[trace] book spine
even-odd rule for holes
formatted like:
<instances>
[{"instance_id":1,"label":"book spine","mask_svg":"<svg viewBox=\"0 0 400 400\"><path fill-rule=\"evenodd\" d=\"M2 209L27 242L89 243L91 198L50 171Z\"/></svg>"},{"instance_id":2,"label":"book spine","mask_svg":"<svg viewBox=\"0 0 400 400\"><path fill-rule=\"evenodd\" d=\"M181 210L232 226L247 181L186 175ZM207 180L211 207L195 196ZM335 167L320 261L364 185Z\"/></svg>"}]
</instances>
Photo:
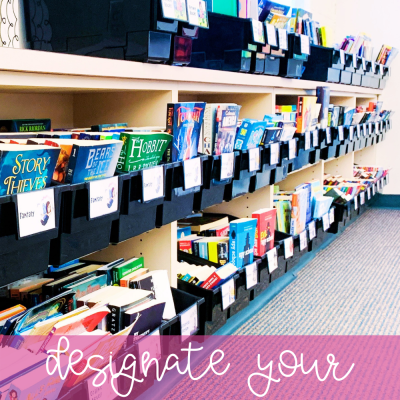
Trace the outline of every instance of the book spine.
<instances>
[{"instance_id":1,"label":"book spine","mask_svg":"<svg viewBox=\"0 0 400 400\"><path fill-rule=\"evenodd\" d=\"M75 145L73 147L68 165L67 172L65 179L65 183L69 184L73 183L73 179L76 166L78 158L79 148L79 146Z\"/></svg>"},{"instance_id":2,"label":"book spine","mask_svg":"<svg viewBox=\"0 0 400 400\"><path fill-rule=\"evenodd\" d=\"M213 152L213 145L212 147L213 141L213 108L211 105L207 105L205 109L203 124L203 135L201 149L203 154L211 155Z\"/></svg>"},{"instance_id":3,"label":"book spine","mask_svg":"<svg viewBox=\"0 0 400 400\"><path fill-rule=\"evenodd\" d=\"M55 296L54 291L53 292L54 287L52 286L46 286L46 285L42 287L42 293L44 302L45 301L50 299Z\"/></svg>"},{"instance_id":4,"label":"book spine","mask_svg":"<svg viewBox=\"0 0 400 400\"><path fill-rule=\"evenodd\" d=\"M253 214L252 217L257 219L257 223L256 230L255 238L254 255L256 256L260 256L261 254L261 231L262 233L261 224L261 219L259 214Z\"/></svg>"},{"instance_id":5,"label":"book spine","mask_svg":"<svg viewBox=\"0 0 400 400\"><path fill-rule=\"evenodd\" d=\"M173 138L174 134L174 125L175 105L171 103L167 105L167 117L166 132L170 134ZM173 139L167 148L167 149L165 153L166 161L168 163L172 162L172 148L174 140Z\"/></svg>"},{"instance_id":6,"label":"book spine","mask_svg":"<svg viewBox=\"0 0 400 400\"><path fill-rule=\"evenodd\" d=\"M199 257L200 252L199 251L199 243L197 242L193 242L193 252L194 256Z\"/></svg>"},{"instance_id":7,"label":"book spine","mask_svg":"<svg viewBox=\"0 0 400 400\"><path fill-rule=\"evenodd\" d=\"M203 282L203 283L200 287L204 289L211 289L218 284L221 280L219 276L218 276L215 271L207 280Z\"/></svg>"},{"instance_id":8,"label":"book spine","mask_svg":"<svg viewBox=\"0 0 400 400\"><path fill-rule=\"evenodd\" d=\"M209 257L209 261L213 262L214 263L218 263L218 257L217 242L209 242L208 245Z\"/></svg>"},{"instance_id":9,"label":"book spine","mask_svg":"<svg viewBox=\"0 0 400 400\"><path fill-rule=\"evenodd\" d=\"M130 154L130 149L131 143L130 136L125 133L121 133L120 140L123 141L123 144L116 168L118 171L129 172L127 163L128 157L129 159L128 154Z\"/></svg>"},{"instance_id":10,"label":"book spine","mask_svg":"<svg viewBox=\"0 0 400 400\"><path fill-rule=\"evenodd\" d=\"M297 108L298 112L297 123L297 133L303 133L302 129L303 121L303 98L304 97L300 96L298 98L298 104Z\"/></svg>"},{"instance_id":11,"label":"book spine","mask_svg":"<svg viewBox=\"0 0 400 400\"><path fill-rule=\"evenodd\" d=\"M121 307L111 306L110 309L111 311L109 319L109 325L110 333L113 335L117 333L121 330L121 325L120 327L121 321Z\"/></svg>"},{"instance_id":12,"label":"book spine","mask_svg":"<svg viewBox=\"0 0 400 400\"><path fill-rule=\"evenodd\" d=\"M237 225L235 224L230 224L230 230L229 251L229 261L235 266L237 266Z\"/></svg>"}]
</instances>

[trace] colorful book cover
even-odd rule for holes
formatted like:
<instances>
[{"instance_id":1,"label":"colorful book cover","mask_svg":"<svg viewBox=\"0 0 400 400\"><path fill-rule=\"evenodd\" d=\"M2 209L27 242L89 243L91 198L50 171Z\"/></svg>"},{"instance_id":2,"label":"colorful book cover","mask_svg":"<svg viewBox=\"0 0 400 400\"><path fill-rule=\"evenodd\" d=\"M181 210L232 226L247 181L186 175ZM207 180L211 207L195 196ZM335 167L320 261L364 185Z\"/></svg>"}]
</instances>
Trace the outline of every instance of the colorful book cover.
<instances>
[{"instance_id":1,"label":"colorful book cover","mask_svg":"<svg viewBox=\"0 0 400 400\"><path fill-rule=\"evenodd\" d=\"M289 12L291 7L286 5L284 5L266 0L258 0L258 8L259 20L263 22L265 21L270 13L271 12L278 14L285 15Z\"/></svg>"},{"instance_id":2,"label":"colorful book cover","mask_svg":"<svg viewBox=\"0 0 400 400\"><path fill-rule=\"evenodd\" d=\"M239 116L240 108L239 106L228 106L224 109L220 106L218 109L216 117L216 131L215 140L214 155L220 155L224 153L232 153L234 149L235 140L236 136L238 120Z\"/></svg>"},{"instance_id":3,"label":"colorful book cover","mask_svg":"<svg viewBox=\"0 0 400 400\"><path fill-rule=\"evenodd\" d=\"M282 210L283 225L282 223L283 230L282 232L290 234L291 215L292 211L292 205L291 201L287 200L283 200L279 202Z\"/></svg>"},{"instance_id":4,"label":"colorful book cover","mask_svg":"<svg viewBox=\"0 0 400 400\"><path fill-rule=\"evenodd\" d=\"M9 144L0 146L0 195L2 196L43 189L50 186L53 174L60 152L60 148L50 147L51 146L23 145Z\"/></svg>"},{"instance_id":5,"label":"colorful book cover","mask_svg":"<svg viewBox=\"0 0 400 400\"><path fill-rule=\"evenodd\" d=\"M306 223L308 224L312 219L312 189L311 184L307 183L300 185L294 189L297 191L297 190L301 190L303 189L307 191L307 198L306 217Z\"/></svg>"},{"instance_id":6,"label":"colorful book cover","mask_svg":"<svg viewBox=\"0 0 400 400\"><path fill-rule=\"evenodd\" d=\"M141 336L146 335L158 328L161 324L164 311L165 307L165 302L155 300L151 300L143 305L138 306L126 311L124 315L124 320L125 328L134 324L134 327L129 335L133 336Z\"/></svg>"},{"instance_id":7,"label":"colorful book cover","mask_svg":"<svg viewBox=\"0 0 400 400\"><path fill-rule=\"evenodd\" d=\"M290 227L290 235L297 235L304 231L306 227L307 198L308 194L307 190L299 190L292 194L292 205Z\"/></svg>"},{"instance_id":8,"label":"colorful book cover","mask_svg":"<svg viewBox=\"0 0 400 400\"><path fill-rule=\"evenodd\" d=\"M229 256L229 261L235 266L240 269L252 263L254 259L254 254L255 238L257 223L257 219L253 218L249 219L241 219L230 222Z\"/></svg>"},{"instance_id":9,"label":"colorful book cover","mask_svg":"<svg viewBox=\"0 0 400 400\"><path fill-rule=\"evenodd\" d=\"M255 240L254 255L260 257L266 254L270 250L274 249L274 243L275 231L277 216L277 209L263 209L252 213L252 217L257 219L257 224Z\"/></svg>"},{"instance_id":10,"label":"colorful book cover","mask_svg":"<svg viewBox=\"0 0 400 400\"><path fill-rule=\"evenodd\" d=\"M209 255L209 261L210 261L216 264L225 265L228 261L228 252L229 240L230 239L226 238L218 241L211 241L208 243Z\"/></svg>"},{"instance_id":11,"label":"colorful book cover","mask_svg":"<svg viewBox=\"0 0 400 400\"><path fill-rule=\"evenodd\" d=\"M330 101L330 88L328 87L322 87L318 86L316 90L317 102L319 104L321 104L321 108L319 116L319 122L321 125L321 129L324 129L328 127L328 113Z\"/></svg>"},{"instance_id":12,"label":"colorful book cover","mask_svg":"<svg viewBox=\"0 0 400 400\"><path fill-rule=\"evenodd\" d=\"M297 129L296 133L302 133L306 132L310 130L311 126L313 112L313 108L317 101L317 96L299 96L298 101L298 106Z\"/></svg>"},{"instance_id":13,"label":"colorful book cover","mask_svg":"<svg viewBox=\"0 0 400 400\"><path fill-rule=\"evenodd\" d=\"M201 129L203 122L204 114L206 103L170 103L167 107L167 131L172 137L172 142L167 151L166 158L167 162L174 162L188 160L197 157L198 153L199 141Z\"/></svg>"},{"instance_id":14,"label":"colorful book cover","mask_svg":"<svg viewBox=\"0 0 400 400\"><path fill-rule=\"evenodd\" d=\"M26 133L51 132L51 119L22 119L20 120L0 120L0 132L11 132Z\"/></svg>"},{"instance_id":15,"label":"colorful book cover","mask_svg":"<svg viewBox=\"0 0 400 400\"><path fill-rule=\"evenodd\" d=\"M117 123L115 124L109 124L95 125L91 127L91 131L94 132L107 132L119 130L122 131L129 126L128 125L127 123Z\"/></svg>"},{"instance_id":16,"label":"colorful book cover","mask_svg":"<svg viewBox=\"0 0 400 400\"><path fill-rule=\"evenodd\" d=\"M76 282L71 283L64 286L64 289L69 289L73 290L76 294L75 298L78 299L89 294L94 292L102 288L107 286L107 279L106 275L101 275L97 276L92 276L83 280Z\"/></svg>"},{"instance_id":17,"label":"colorful book cover","mask_svg":"<svg viewBox=\"0 0 400 400\"><path fill-rule=\"evenodd\" d=\"M113 284L115 285L119 285L121 279L126 276L136 271L141 268L144 268L144 259L145 258L141 257L139 258L135 258L113 268Z\"/></svg>"},{"instance_id":18,"label":"colorful book cover","mask_svg":"<svg viewBox=\"0 0 400 400\"><path fill-rule=\"evenodd\" d=\"M246 150L258 147L259 146L264 134L264 132L267 126L267 122L263 121L244 119L240 128L237 134L235 142L235 150Z\"/></svg>"},{"instance_id":19,"label":"colorful book cover","mask_svg":"<svg viewBox=\"0 0 400 400\"><path fill-rule=\"evenodd\" d=\"M157 132L159 133L141 132L122 132L120 138L123 144L119 159L118 158L117 170L123 172L128 172L140 170L159 165L162 160L164 154L172 140L172 136L167 133Z\"/></svg>"},{"instance_id":20,"label":"colorful book cover","mask_svg":"<svg viewBox=\"0 0 400 400\"><path fill-rule=\"evenodd\" d=\"M83 141L79 144L74 144L71 154L66 177L64 182L69 184L82 183L114 176L119 157L122 147L122 141L112 140L114 141Z\"/></svg>"}]
</instances>

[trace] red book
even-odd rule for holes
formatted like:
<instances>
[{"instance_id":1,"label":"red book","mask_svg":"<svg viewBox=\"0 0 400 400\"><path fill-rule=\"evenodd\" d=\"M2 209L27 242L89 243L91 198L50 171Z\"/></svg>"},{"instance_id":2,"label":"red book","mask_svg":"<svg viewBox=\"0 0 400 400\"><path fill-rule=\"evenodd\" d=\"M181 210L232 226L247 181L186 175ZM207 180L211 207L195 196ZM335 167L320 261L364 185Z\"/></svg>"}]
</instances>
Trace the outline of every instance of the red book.
<instances>
[{"instance_id":1,"label":"red book","mask_svg":"<svg viewBox=\"0 0 400 400\"><path fill-rule=\"evenodd\" d=\"M213 274L211 274L207 280L203 282L201 286L199 287L206 289L211 289L217 285L221 280L221 279L215 271Z\"/></svg>"},{"instance_id":2,"label":"red book","mask_svg":"<svg viewBox=\"0 0 400 400\"><path fill-rule=\"evenodd\" d=\"M229 237L229 225L225 225L227 226L219 227L215 228L216 237Z\"/></svg>"},{"instance_id":3,"label":"red book","mask_svg":"<svg viewBox=\"0 0 400 400\"><path fill-rule=\"evenodd\" d=\"M256 211L252 214L252 218L256 218L257 220L256 238L255 242L254 255L259 257L264 255L275 247L274 242L276 223L276 209L264 209Z\"/></svg>"}]
</instances>

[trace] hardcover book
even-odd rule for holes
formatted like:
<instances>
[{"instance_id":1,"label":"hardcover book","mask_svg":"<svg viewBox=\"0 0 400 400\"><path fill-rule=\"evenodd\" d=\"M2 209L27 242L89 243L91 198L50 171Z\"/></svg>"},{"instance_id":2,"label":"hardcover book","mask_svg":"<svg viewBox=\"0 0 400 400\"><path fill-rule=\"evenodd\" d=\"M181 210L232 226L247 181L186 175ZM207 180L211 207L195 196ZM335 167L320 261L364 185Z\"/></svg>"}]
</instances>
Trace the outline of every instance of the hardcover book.
<instances>
[{"instance_id":1,"label":"hardcover book","mask_svg":"<svg viewBox=\"0 0 400 400\"><path fill-rule=\"evenodd\" d=\"M142 257L138 258L134 258L127 261L114 267L113 270L113 284L116 285L120 285L120 280L130 274L142 268L144 268L144 259L145 258Z\"/></svg>"},{"instance_id":2,"label":"hardcover book","mask_svg":"<svg viewBox=\"0 0 400 400\"><path fill-rule=\"evenodd\" d=\"M267 126L267 122L263 121L244 119L240 127L236 137L235 144L235 150L246 150L258 147L259 146L264 134L264 132Z\"/></svg>"},{"instance_id":3,"label":"hardcover book","mask_svg":"<svg viewBox=\"0 0 400 400\"><path fill-rule=\"evenodd\" d=\"M104 275L97 276L92 276L88 278L87 277L82 280L65 285L63 289L68 289L73 290L76 294L75 298L78 299L90 293L92 293L102 288L107 286L107 277Z\"/></svg>"},{"instance_id":4,"label":"hardcover book","mask_svg":"<svg viewBox=\"0 0 400 400\"><path fill-rule=\"evenodd\" d=\"M295 192L292 196L292 209L291 214L290 235L297 235L303 232L306 228L307 203L308 199L308 192L306 189L302 189Z\"/></svg>"},{"instance_id":5,"label":"hardcover book","mask_svg":"<svg viewBox=\"0 0 400 400\"><path fill-rule=\"evenodd\" d=\"M313 112L313 106L315 106L317 101L317 96L299 96L298 101L298 106L297 129L296 133L303 133L309 131L311 127Z\"/></svg>"},{"instance_id":6,"label":"hardcover book","mask_svg":"<svg viewBox=\"0 0 400 400\"><path fill-rule=\"evenodd\" d=\"M166 158L167 162L174 162L188 160L197 157L199 144L200 133L203 122L204 114L206 103L170 103L167 107L167 131L172 137L172 142L167 151Z\"/></svg>"},{"instance_id":7,"label":"hardcover book","mask_svg":"<svg viewBox=\"0 0 400 400\"><path fill-rule=\"evenodd\" d=\"M330 88L328 87L317 87L316 91L317 101L318 104L321 104L321 108L319 116L319 122L321 126L321 129L324 129L328 127L328 115L330 100Z\"/></svg>"},{"instance_id":8,"label":"hardcover book","mask_svg":"<svg viewBox=\"0 0 400 400\"><path fill-rule=\"evenodd\" d=\"M252 213L252 217L257 219L257 224L255 240L254 255L260 257L266 254L270 250L274 249L274 243L276 220L276 209L263 209Z\"/></svg>"},{"instance_id":9,"label":"hardcover book","mask_svg":"<svg viewBox=\"0 0 400 400\"><path fill-rule=\"evenodd\" d=\"M255 237L257 224L257 219L253 218L248 218L231 221L230 225L229 254L229 261L235 266L240 269L252 263L254 258Z\"/></svg>"},{"instance_id":10,"label":"hardcover book","mask_svg":"<svg viewBox=\"0 0 400 400\"><path fill-rule=\"evenodd\" d=\"M301 190L303 189L307 191L307 199L306 218L306 223L308 224L312 219L312 187L310 183L306 183L301 185L300 185L295 188L296 192L297 190Z\"/></svg>"},{"instance_id":11,"label":"hardcover book","mask_svg":"<svg viewBox=\"0 0 400 400\"><path fill-rule=\"evenodd\" d=\"M220 155L224 153L232 153L234 149L235 140L237 131L237 127L240 109L240 107L236 105L223 107L219 105L216 116L216 131L215 140L214 155Z\"/></svg>"}]
</instances>

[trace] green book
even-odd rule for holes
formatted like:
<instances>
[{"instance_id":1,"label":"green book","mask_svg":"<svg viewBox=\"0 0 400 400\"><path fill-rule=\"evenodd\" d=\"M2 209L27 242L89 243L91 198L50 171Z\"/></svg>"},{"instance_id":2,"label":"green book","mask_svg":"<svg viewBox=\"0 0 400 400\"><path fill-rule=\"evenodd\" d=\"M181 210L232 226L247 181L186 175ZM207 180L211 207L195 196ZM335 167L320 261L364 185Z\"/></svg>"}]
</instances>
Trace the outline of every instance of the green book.
<instances>
[{"instance_id":1,"label":"green book","mask_svg":"<svg viewBox=\"0 0 400 400\"><path fill-rule=\"evenodd\" d=\"M213 0L212 3L212 11L216 13L227 15L231 16L238 17L238 11L237 0Z\"/></svg>"},{"instance_id":2,"label":"green book","mask_svg":"<svg viewBox=\"0 0 400 400\"><path fill-rule=\"evenodd\" d=\"M119 286L120 282L121 279L130 274L142 268L144 268L144 259L145 258L142 257L138 258L134 258L123 263L113 268L113 272L112 276L113 281L113 285L118 286Z\"/></svg>"},{"instance_id":3,"label":"green book","mask_svg":"<svg viewBox=\"0 0 400 400\"><path fill-rule=\"evenodd\" d=\"M123 142L123 144L117 166L117 170L123 172L130 172L159 165L165 152L172 140L172 135L162 132L122 132L120 138Z\"/></svg>"}]
</instances>

